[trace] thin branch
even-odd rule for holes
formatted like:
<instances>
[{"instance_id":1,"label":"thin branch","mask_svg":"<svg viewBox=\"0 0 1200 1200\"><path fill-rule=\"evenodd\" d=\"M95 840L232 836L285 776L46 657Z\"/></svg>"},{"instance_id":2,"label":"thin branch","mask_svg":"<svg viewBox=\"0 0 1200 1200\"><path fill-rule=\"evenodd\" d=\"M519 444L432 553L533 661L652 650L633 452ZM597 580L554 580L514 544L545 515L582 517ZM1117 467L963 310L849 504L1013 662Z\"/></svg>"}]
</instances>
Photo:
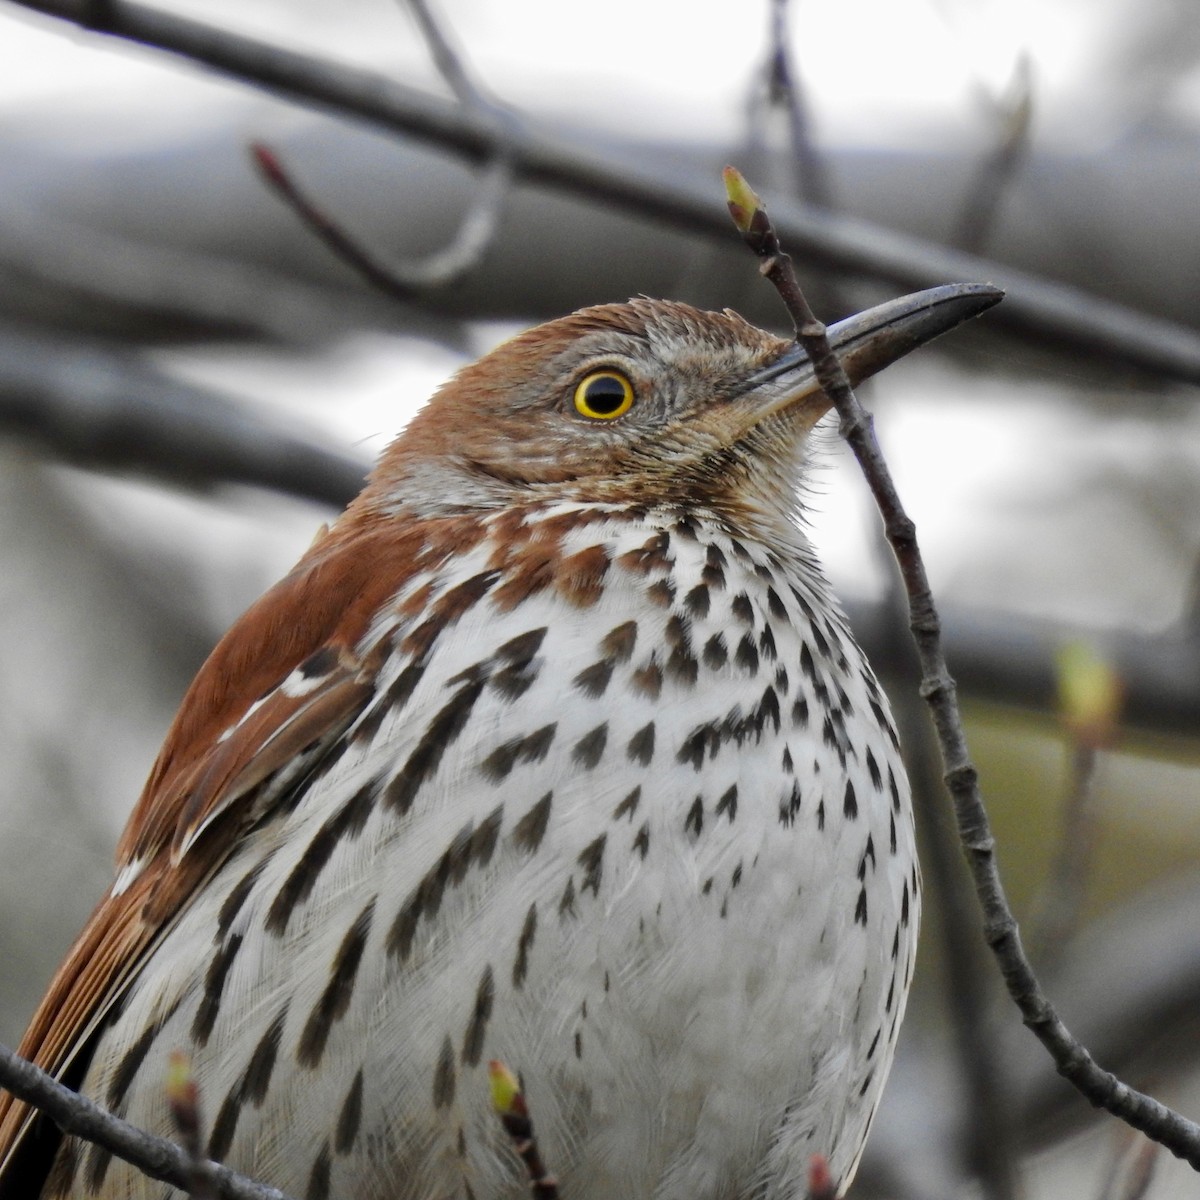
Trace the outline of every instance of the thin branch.
<instances>
[{"instance_id":1,"label":"thin branch","mask_svg":"<svg viewBox=\"0 0 1200 1200\"><path fill-rule=\"evenodd\" d=\"M1029 153L1034 109L1031 64L1027 54L1022 54L1018 60L1006 94L993 101L998 137L990 152L983 158L967 188L953 244L970 253L982 253L994 228L1000 205L1007 190Z\"/></svg>"},{"instance_id":2,"label":"thin branch","mask_svg":"<svg viewBox=\"0 0 1200 1200\"><path fill-rule=\"evenodd\" d=\"M794 66L788 31L789 0L771 0L771 45L767 67L767 93L769 102L782 108L786 114L794 176L795 193L806 205L829 210L834 208L832 183L825 159L818 151L812 136L812 126L809 110L799 75Z\"/></svg>"},{"instance_id":3,"label":"thin branch","mask_svg":"<svg viewBox=\"0 0 1200 1200\"><path fill-rule=\"evenodd\" d=\"M1058 653L1060 712L1067 735L1070 756L1062 832L1058 839L1056 855L1047 876L1032 925L1034 933L1030 940L1035 955L1047 963L1078 930L1096 839L1094 792L1099 750L1116 741L1123 692L1122 681L1106 658L1096 653L1087 642L1080 640L1065 644Z\"/></svg>"},{"instance_id":4,"label":"thin branch","mask_svg":"<svg viewBox=\"0 0 1200 1200\"><path fill-rule=\"evenodd\" d=\"M250 154L263 179L327 247L379 291L405 304L425 294L454 285L476 270L493 242L505 199L509 193L513 177L510 159L500 155L485 170L482 182L455 236L447 246L418 262L402 263L384 260L367 250L338 223L303 192L274 151L261 142L251 142Z\"/></svg>"},{"instance_id":5,"label":"thin branch","mask_svg":"<svg viewBox=\"0 0 1200 1200\"><path fill-rule=\"evenodd\" d=\"M829 1168L828 1162L825 1156L819 1153L812 1155L809 1162L806 1200L837 1200L837 1190Z\"/></svg>"},{"instance_id":6,"label":"thin branch","mask_svg":"<svg viewBox=\"0 0 1200 1200\"><path fill-rule=\"evenodd\" d=\"M167 1093L169 1110L188 1161L188 1200L218 1200L208 1162L203 1153L202 1126L198 1085L186 1054L179 1050L171 1052L168 1068Z\"/></svg>"},{"instance_id":7,"label":"thin branch","mask_svg":"<svg viewBox=\"0 0 1200 1200\"><path fill-rule=\"evenodd\" d=\"M933 899L929 917L939 942L941 970L945 973L940 995L951 1033L955 1065L967 1102L953 1107L956 1134L966 1152L963 1156L977 1179L981 1194L994 1200L1010 1200L1018 1194L1015 1174L1017 1158L1012 1074L998 1035L991 976L984 968L987 950L980 944L968 881L963 877L957 839L945 809L946 791L940 775L940 757L935 737L912 684L916 678L915 668L904 682L908 685L899 695L891 688L917 814L923 874ZM905 639L907 607L902 589L897 587L894 638Z\"/></svg>"},{"instance_id":8,"label":"thin branch","mask_svg":"<svg viewBox=\"0 0 1200 1200\"><path fill-rule=\"evenodd\" d=\"M251 142L251 157L264 180L328 248L378 290L404 304L426 293L455 285L477 269L494 241L506 198L510 194L514 176L512 158L503 139L485 168L481 182L458 229L448 245L419 262L385 262L349 234L341 225L303 192L274 150L260 142ZM406 0L441 74L465 108L490 115L503 123L506 114L474 82L424 0Z\"/></svg>"},{"instance_id":9,"label":"thin branch","mask_svg":"<svg viewBox=\"0 0 1200 1200\"><path fill-rule=\"evenodd\" d=\"M150 1177L187 1191L193 1180L193 1163L186 1152L171 1142L140 1130L102 1109L85 1097L70 1090L34 1065L22 1059L7 1047L0 1045L0 1085L21 1100L47 1115L63 1132L101 1146ZM218 1163L207 1163L206 1167L217 1194L224 1200L289 1200L283 1192L245 1178Z\"/></svg>"},{"instance_id":10,"label":"thin branch","mask_svg":"<svg viewBox=\"0 0 1200 1200\"><path fill-rule=\"evenodd\" d=\"M1148 1192L1161 1156L1159 1145L1131 1132L1127 1141L1115 1147L1109 1174L1099 1200L1143 1200Z\"/></svg>"},{"instance_id":11,"label":"thin branch","mask_svg":"<svg viewBox=\"0 0 1200 1200\"><path fill-rule=\"evenodd\" d=\"M100 344L90 345L0 328L0 431L34 440L67 461L93 468L154 475L177 485L250 484L340 507L363 486L364 465L290 429L229 396L181 382L127 354L116 353Z\"/></svg>"},{"instance_id":12,"label":"thin branch","mask_svg":"<svg viewBox=\"0 0 1200 1200\"><path fill-rule=\"evenodd\" d=\"M557 1181L545 1166L533 1129L532 1115L519 1078L503 1063L492 1059L488 1065L489 1083L493 1108L526 1170L532 1195L538 1200L561 1200Z\"/></svg>"},{"instance_id":13,"label":"thin branch","mask_svg":"<svg viewBox=\"0 0 1200 1200\"><path fill-rule=\"evenodd\" d=\"M481 112L500 113L500 107L484 91L467 69L460 54L454 49L441 25L435 18L426 0L404 0L405 6L411 13L425 41L435 65L442 77L460 102L466 107Z\"/></svg>"},{"instance_id":14,"label":"thin branch","mask_svg":"<svg viewBox=\"0 0 1200 1200\"><path fill-rule=\"evenodd\" d=\"M757 197L733 169L727 170L731 214L748 245L762 262L762 271L778 291L794 323L798 340L808 355L820 385L839 415L841 434L852 448L880 510L909 598L910 624L922 669L921 694L929 705L942 751L945 783L953 798L960 839L968 859L983 913L984 935L995 956L1007 986L1027 1025L1051 1053L1058 1069L1093 1105L1105 1108L1200 1170L1200 1126L1103 1070L1070 1033L1043 992L1022 947L1018 927L1006 897L995 860L995 844L979 789L976 770L970 759L954 686L941 645L940 623L913 524L905 512L874 435L872 420L854 395L844 370L829 344L824 325L813 314L798 283L792 264Z\"/></svg>"},{"instance_id":15,"label":"thin branch","mask_svg":"<svg viewBox=\"0 0 1200 1200\"><path fill-rule=\"evenodd\" d=\"M727 238L726 217L703 182L689 183L644 173L538 134L517 123L501 123L494 115L470 112L370 72L360 71L125 0L108 0L106 29L110 34L172 52L294 100L416 138L472 161L490 160L501 141L510 149L517 178L661 221L713 239ZM1070 287L850 218L790 205L776 214L782 236L813 265L880 279L904 287L924 287L949 279L990 278L1005 289L1008 300L993 323L1034 339L1181 380L1200 383L1200 334L1183 326L1154 318ZM9 0L24 7L83 25L88 0Z\"/></svg>"}]
</instances>

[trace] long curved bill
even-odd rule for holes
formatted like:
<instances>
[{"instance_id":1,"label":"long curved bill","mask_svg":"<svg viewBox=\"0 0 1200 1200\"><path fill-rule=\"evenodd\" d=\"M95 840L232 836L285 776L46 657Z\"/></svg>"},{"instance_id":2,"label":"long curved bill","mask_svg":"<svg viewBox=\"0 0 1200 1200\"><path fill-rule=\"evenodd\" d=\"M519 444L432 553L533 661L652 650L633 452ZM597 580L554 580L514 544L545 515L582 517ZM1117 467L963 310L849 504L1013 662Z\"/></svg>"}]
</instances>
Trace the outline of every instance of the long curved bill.
<instances>
[{"instance_id":1,"label":"long curved bill","mask_svg":"<svg viewBox=\"0 0 1200 1200\"><path fill-rule=\"evenodd\" d=\"M1005 295L1000 289L985 284L957 284L938 287L889 301L831 326L828 338L854 386L919 347L994 306ZM749 407L757 420L796 406L814 423L829 409L829 402L820 390L808 357L798 345L787 349L773 364L751 377L737 401L739 408Z\"/></svg>"}]
</instances>

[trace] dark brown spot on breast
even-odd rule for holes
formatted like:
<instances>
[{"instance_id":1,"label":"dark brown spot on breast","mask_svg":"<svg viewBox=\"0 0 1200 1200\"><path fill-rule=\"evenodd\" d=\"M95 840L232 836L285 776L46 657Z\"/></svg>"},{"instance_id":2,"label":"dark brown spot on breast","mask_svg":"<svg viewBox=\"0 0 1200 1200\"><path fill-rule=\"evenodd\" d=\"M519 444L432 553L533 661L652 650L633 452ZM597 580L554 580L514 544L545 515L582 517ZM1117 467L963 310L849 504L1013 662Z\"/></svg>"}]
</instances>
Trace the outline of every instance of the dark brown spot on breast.
<instances>
[{"instance_id":1,"label":"dark brown spot on breast","mask_svg":"<svg viewBox=\"0 0 1200 1200\"><path fill-rule=\"evenodd\" d=\"M529 955L535 940L537 921L537 903L532 903L527 912L518 941L517 951L512 970L512 980L514 988L518 990L522 988L528 973Z\"/></svg>"},{"instance_id":2,"label":"dark brown spot on breast","mask_svg":"<svg viewBox=\"0 0 1200 1200\"><path fill-rule=\"evenodd\" d=\"M737 814L738 800L738 789L736 784L729 787L722 795L718 801L714 811L716 816L726 815L731 824L735 819Z\"/></svg>"},{"instance_id":3,"label":"dark brown spot on breast","mask_svg":"<svg viewBox=\"0 0 1200 1200\"><path fill-rule=\"evenodd\" d=\"M492 598L495 606L500 612L509 612L549 586L557 563L556 556L544 548L525 548L516 554L507 565L503 582L495 591Z\"/></svg>"},{"instance_id":4,"label":"dark brown spot on breast","mask_svg":"<svg viewBox=\"0 0 1200 1200\"><path fill-rule=\"evenodd\" d=\"M555 584L560 595L575 606L583 608L593 606L603 593L603 582L610 565L609 555L604 545L595 545L561 560L555 573Z\"/></svg>"},{"instance_id":5,"label":"dark brown spot on breast","mask_svg":"<svg viewBox=\"0 0 1200 1200\"><path fill-rule=\"evenodd\" d=\"M802 802L802 796L799 781L794 781L789 794L780 802L779 817L780 824L787 828L793 827Z\"/></svg>"},{"instance_id":6,"label":"dark brown spot on breast","mask_svg":"<svg viewBox=\"0 0 1200 1200\"><path fill-rule=\"evenodd\" d=\"M754 627L754 611L752 603L746 592L742 591L735 595L731 603L731 611L736 618L745 624Z\"/></svg>"},{"instance_id":7,"label":"dark brown spot on breast","mask_svg":"<svg viewBox=\"0 0 1200 1200\"><path fill-rule=\"evenodd\" d=\"M545 626L527 632L503 644L495 653L497 667L490 679L490 686L506 699L515 700L525 693L537 678L540 667L537 656L547 631Z\"/></svg>"},{"instance_id":8,"label":"dark brown spot on breast","mask_svg":"<svg viewBox=\"0 0 1200 1200\"><path fill-rule=\"evenodd\" d=\"M659 531L649 537L642 546L621 555L617 560L620 566L629 571L642 574L647 574L654 570L668 570L673 561L669 554L670 546L670 537L666 531Z\"/></svg>"},{"instance_id":9,"label":"dark brown spot on breast","mask_svg":"<svg viewBox=\"0 0 1200 1200\"><path fill-rule=\"evenodd\" d=\"M360 1066L341 1105L335 1130L334 1149L337 1154L344 1155L352 1150L360 1128L363 1108L363 1070Z\"/></svg>"},{"instance_id":10,"label":"dark brown spot on breast","mask_svg":"<svg viewBox=\"0 0 1200 1200\"><path fill-rule=\"evenodd\" d=\"M741 636L735 654L735 663L752 675L756 673L759 665L759 655L752 636L748 634Z\"/></svg>"},{"instance_id":11,"label":"dark brown spot on breast","mask_svg":"<svg viewBox=\"0 0 1200 1200\"><path fill-rule=\"evenodd\" d=\"M243 1096L243 1090L240 1082L224 1099L219 1109L211 1131L206 1150L207 1157L214 1161L221 1162L225 1159L232 1144L240 1114Z\"/></svg>"},{"instance_id":12,"label":"dark brown spot on breast","mask_svg":"<svg viewBox=\"0 0 1200 1200\"><path fill-rule=\"evenodd\" d=\"M517 823L512 832L511 836L513 843L517 848L531 853L536 852L540 845L547 829L550 814L553 792L547 792Z\"/></svg>"},{"instance_id":13,"label":"dark brown spot on breast","mask_svg":"<svg viewBox=\"0 0 1200 1200\"><path fill-rule=\"evenodd\" d=\"M112 1159L112 1151L94 1143L88 1148L85 1175L88 1190L93 1195L99 1194L104 1184L105 1178Z\"/></svg>"},{"instance_id":14,"label":"dark brown spot on breast","mask_svg":"<svg viewBox=\"0 0 1200 1200\"><path fill-rule=\"evenodd\" d=\"M197 1008L191 1031L192 1038L201 1048L208 1042L219 1011L221 998L227 977L243 941L242 935L232 935L214 954L207 970L200 1003Z\"/></svg>"},{"instance_id":15,"label":"dark brown spot on breast","mask_svg":"<svg viewBox=\"0 0 1200 1200\"><path fill-rule=\"evenodd\" d=\"M728 659L728 653L723 635L718 633L711 636L706 643L703 653L704 662L710 669L718 670L724 666Z\"/></svg>"},{"instance_id":16,"label":"dark brown spot on breast","mask_svg":"<svg viewBox=\"0 0 1200 1200\"><path fill-rule=\"evenodd\" d=\"M263 858L234 886L219 909L215 938L218 942L223 939L245 903L268 860Z\"/></svg>"},{"instance_id":17,"label":"dark brown spot on breast","mask_svg":"<svg viewBox=\"0 0 1200 1200\"><path fill-rule=\"evenodd\" d=\"M379 781L372 780L353 794L318 830L274 898L267 915L266 929L277 936L284 932L293 910L307 901L318 878L343 839L356 837L362 830L373 806L379 787Z\"/></svg>"},{"instance_id":18,"label":"dark brown spot on breast","mask_svg":"<svg viewBox=\"0 0 1200 1200\"><path fill-rule=\"evenodd\" d=\"M610 631L601 642L601 651L616 662L625 662L631 658L636 642L638 629L636 621L631 620L617 626Z\"/></svg>"},{"instance_id":19,"label":"dark brown spot on breast","mask_svg":"<svg viewBox=\"0 0 1200 1200\"><path fill-rule=\"evenodd\" d=\"M701 619L707 616L710 608L710 596L708 586L703 582L693 587L684 598L684 606L690 615Z\"/></svg>"},{"instance_id":20,"label":"dark brown spot on breast","mask_svg":"<svg viewBox=\"0 0 1200 1200\"><path fill-rule=\"evenodd\" d=\"M697 795L688 811L684 824L684 832L699 835L703 828L703 805L702 796Z\"/></svg>"},{"instance_id":21,"label":"dark brown spot on breast","mask_svg":"<svg viewBox=\"0 0 1200 1200\"><path fill-rule=\"evenodd\" d=\"M662 684L662 671L652 655L646 664L633 672L631 678L631 684L634 690L650 700L656 700L660 697Z\"/></svg>"},{"instance_id":22,"label":"dark brown spot on breast","mask_svg":"<svg viewBox=\"0 0 1200 1200\"><path fill-rule=\"evenodd\" d=\"M432 1091L432 1098L435 1109L447 1108L453 1101L456 1090L456 1073L453 1048L448 1034L443 1041L434 1071Z\"/></svg>"},{"instance_id":23,"label":"dark brown spot on breast","mask_svg":"<svg viewBox=\"0 0 1200 1200\"><path fill-rule=\"evenodd\" d=\"M639 784L633 788L614 809L613 816L614 821L618 820L627 815L631 821L640 801L641 788Z\"/></svg>"},{"instance_id":24,"label":"dark brown spot on breast","mask_svg":"<svg viewBox=\"0 0 1200 1200\"><path fill-rule=\"evenodd\" d=\"M577 915L575 903L575 890L574 877L572 874L568 879L558 905L559 918L569 916L573 917Z\"/></svg>"},{"instance_id":25,"label":"dark brown spot on breast","mask_svg":"<svg viewBox=\"0 0 1200 1200\"><path fill-rule=\"evenodd\" d=\"M464 728L484 685L481 679L473 679L464 683L449 702L436 714L404 765L384 790L384 803L387 808L399 814L408 811L420 787L434 775L446 750L452 745Z\"/></svg>"},{"instance_id":26,"label":"dark brown spot on breast","mask_svg":"<svg viewBox=\"0 0 1200 1200\"><path fill-rule=\"evenodd\" d=\"M871 781L872 786L878 793L882 788L882 776L877 761L873 752L869 746L865 754L865 761Z\"/></svg>"},{"instance_id":27,"label":"dark brown spot on breast","mask_svg":"<svg viewBox=\"0 0 1200 1200\"><path fill-rule=\"evenodd\" d=\"M597 897L601 881L606 835L602 833L580 852L577 861L583 869L583 875L579 890L581 894L589 890Z\"/></svg>"},{"instance_id":28,"label":"dark brown spot on breast","mask_svg":"<svg viewBox=\"0 0 1200 1200\"><path fill-rule=\"evenodd\" d=\"M664 608L670 608L673 603L675 595L675 586L669 578L663 578L650 585L646 590L646 595L649 600L658 606Z\"/></svg>"},{"instance_id":29,"label":"dark brown spot on breast","mask_svg":"<svg viewBox=\"0 0 1200 1200\"><path fill-rule=\"evenodd\" d=\"M258 1043L250 1059L240 1085L241 1094L257 1108L265 1100L276 1061L289 1005L285 1003Z\"/></svg>"},{"instance_id":30,"label":"dark brown spot on breast","mask_svg":"<svg viewBox=\"0 0 1200 1200\"><path fill-rule=\"evenodd\" d=\"M706 753L714 758L721 744L721 734L713 723L709 722L698 726L690 733L681 745L676 756L678 762L691 764L698 773L704 762Z\"/></svg>"},{"instance_id":31,"label":"dark brown spot on breast","mask_svg":"<svg viewBox=\"0 0 1200 1200\"><path fill-rule=\"evenodd\" d=\"M649 823L647 820L640 828L632 844L632 849L640 854L643 861L647 857L650 841Z\"/></svg>"},{"instance_id":32,"label":"dark brown spot on breast","mask_svg":"<svg viewBox=\"0 0 1200 1200\"><path fill-rule=\"evenodd\" d=\"M318 1153L311 1169L305 1195L304 1200L329 1200L330 1192L331 1160L329 1144L325 1142Z\"/></svg>"},{"instance_id":33,"label":"dark brown spot on breast","mask_svg":"<svg viewBox=\"0 0 1200 1200\"><path fill-rule=\"evenodd\" d=\"M603 695L609 684L614 668L613 660L604 659L598 661L583 669L575 676L573 683L576 688L591 698L597 698Z\"/></svg>"},{"instance_id":34,"label":"dark brown spot on breast","mask_svg":"<svg viewBox=\"0 0 1200 1200\"><path fill-rule=\"evenodd\" d=\"M857 818L858 814L858 805L853 781L847 780L844 796L843 805L843 813L846 818L852 820Z\"/></svg>"},{"instance_id":35,"label":"dark brown spot on breast","mask_svg":"<svg viewBox=\"0 0 1200 1200\"><path fill-rule=\"evenodd\" d=\"M719 589L725 587L725 567L727 563L726 557L719 547L711 543L707 548L706 555L706 563L701 576L704 583L711 587Z\"/></svg>"},{"instance_id":36,"label":"dark brown spot on breast","mask_svg":"<svg viewBox=\"0 0 1200 1200\"><path fill-rule=\"evenodd\" d=\"M492 1015L495 994L493 972L490 964L486 964L477 988L472 1011L464 1036L461 1057L464 1064L472 1066L477 1065L481 1058L487 1025Z\"/></svg>"},{"instance_id":37,"label":"dark brown spot on breast","mask_svg":"<svg viewBox=\"0 0 1200 1200\"><path fill-rule=\"evenodd\" d=\"M655 724L652 720L644 726L632 736L628 744L626 753L629 760L638 763L643 766L648 766L653 757L655 745Z\"/></svg>"},{"instance_id":38,"label":"dark brown spot on breast","mask_svg":"<svg viewBox=\"0 0 1200 1200\"><path fill-rule=\"evenodd\" d=\"M173 1017L182 999L178 998L151 1024L145 1028L128 1048L114 1071L106 1093L106 1106L111 1110L117 1111L121 1110L126 1094L151 1047L165 1023Z\"/></svg>"},{"instance_id":39,"label":"dark brown spot on breast","mask_svg":"<svg viewBox=\"0 0 1200 1200\"><path fill-rule=\"evenodd\" d=\"M777 649L774 634L770 625L765 625L759 639L759 652L762 659L767 662L773 662L777 657Z\"/></svg>"},{"instance_id":40,"label":"dark brown spot on breast","mask_svg":"<svg viewBox=\"0 0 1200 1200\"><path fill-rule=\"evenodd\" d=\"M359 915L344 937L331 965L329 979L323 992L311 1011L301 1036L296 1059L303 1067L314 1068L319 1064L334 1024L344 1016L349 1006L357 973L372 923L376 900L372 898Z\"/></svg>"},{"instance_id":41,"label":"dark brown spot on breast","mask_svg":"<svg viewBox=\"0 0 1200 1200\"><path fill-rule=\"evenodd\" d=\"M572 751L572 760L584 768L591 769L598 764L606 748L608 733L607 723L601 723L578 740Z\"/></svg>"}]
</instances>

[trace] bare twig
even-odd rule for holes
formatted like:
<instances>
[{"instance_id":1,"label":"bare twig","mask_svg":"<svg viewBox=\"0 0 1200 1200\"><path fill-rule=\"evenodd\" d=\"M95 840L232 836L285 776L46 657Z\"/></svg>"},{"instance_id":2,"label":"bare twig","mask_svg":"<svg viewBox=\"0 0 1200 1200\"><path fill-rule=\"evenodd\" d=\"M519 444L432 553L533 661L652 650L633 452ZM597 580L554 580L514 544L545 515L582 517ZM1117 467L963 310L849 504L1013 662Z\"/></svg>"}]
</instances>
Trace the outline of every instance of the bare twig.
<instances>
[{"instance_id":1,"label":"bare twig","mask_svg":"<svg viewBox=\"0 0 1200 1200\"><path fill-rule=\"evenodd\" d=\"M182 55L228 76L251 82L281 95L425 141L472 161L491 159L501 141L508 145L517 178L608 204L715 239L727 237L726 217L703 184L649 175L539 135L516 123L500 123L493 114L474 113L376 75L302 54L126 0L109 0L109 33ZM995 323L1044 342L1071 347L1105 361L1121 362L1174 379L1200 382L1200 334L1042 278L842 216L796 206L778 206L779 230L810 263L913 288L951 279L989 278L1005 289L1008 298ZM87 0L9 0L23 7L81 24Z\"/></svg>"},{"instance_id":2,"label":"bare twig","mask_svg":"<svg viewBox=\"0 0 1200 1200\"><path fill-rule=\"evenodd\" d=\"M1160 1147L1155 1143L1131 1132L1129 1138L1115 1148L1110 1171L1098 1200L1143 1200L1150 1188L1160 1157Z\"/></svg>"},{"instance_id":3,"label":"bare twig","mask_svg":"<svg viewBox=\"0 0 1200 1200\"><path fill-rule=\"evenodd\" d=\"M385 262L370 252L302 191L275 151L260 142L251 143L251 156L266 182L334 253L380 291L404 303L428 292L453 286L478 268L495 237L503 207L513 181L513 161L503 138L485 168L481 183L450 244L419 262ZM440 72L462 104L473 111L490 114L502 125L508 117L474 82L424 0L406 0Z\"/></svg>"},{"instance_id":4,"label":"bare twig","mask_svg":"<svg viewBox=\"0 0 1200 1200\"><path fill-rule=\"evenodd\" d=\"M814 144L810 115L800 78L794 66L788 34L788 0L771 0L771 45L767 67L767 93L769 102L782 108L786 113L795 183L795 193L806 205L833 210L833 188L826 162Z\"/></svg>"},{"instance_id":5,"label":"bare twig","mask_svg":"<svg viewBox=\"0 0 1200 1200\"><path fill-rule=\"evenodd\" d=\"M963 876L957 838L947 813L937 742L912 684L917 680L915 668L906 678L907 688L893 695L918 819L923 876L934 898L929 916L940 945L940 963L945 979L940 994L952 1036L957 1070L967 1102L955 1108L956 1133L966 1151L964 1158L977 1179L981 1194L993 1200L1009 1200L1016 1195L1015 1115L1012 1107L1013 1083L998 1036L991 976L984 969L986 952L980 942L967 879ZM902 588L897 587L895 600L905 611L895 613L894 638L904 639L908 610Z\"/></svg>"},{"instance_id":6,"label":"bare twig","mask_svg":"<svg viewBox=\"0 0 1200 1200\"><path fill-rule=\"evenodd\" d=\"M807 1184L807 1200L836 1200L837 1192L826 1157L821 1154L815 1154L810 1157Z\"/></svg>"},{"instance_id":7,"label":"bare twig","mask_svg":"<svg viewBox=\"0 0 1200 1200\"><path fill-rule=\"evenodd\" d=\"M953 679L949 675L941 642L939 619L911 519L906 515L874 435L871 418L859 403L819 321L812 312L761 202L737 172L729 167L726 174L730 211L744 239L762 262L762 272L778 290L826 396L839 414L841 433L853 450L878 506L909 597L910 624L922 669L921 693L930 708L942 752L945 783L953 798L960 839L967 856L983 913L984 935L995 956L1009 991L1026 1024L1050 1052L1059 1071L1094 1105L1105 1108L1200 1170L1200 1126L1103 1070L1066 1028L1040 986L1021 945L1017 923L1008 904L995 859L995 844L978 786L977 773L968 752Z\"/></svg>"},{"instance_id":8,"label":"bare twig","mask_svg":"<svg viewBox=\"0 0 1200 1200\"><path fill-rule=\"evenodd\" d=\"M140 1130L102 1109L83 1096L73 1092L5 1046L0 1046L0 1085L50 1118L65 1133L102 1146L150 1177L187 1191L193 1177L193 1164L189 1155L173 1143ZM245 1178L218 1163L207 1163L213 1187L222 1200L289 1200L283 1192Z\"/></svg>"},{"instance_id":9,"label":"bare twig","mask_svg":"<svg viewBox=\"0 0 1200 1200\"><path fill-rule=\"evenodd\" d=\"M199 1098L199 1089L188 1058L182 1051L173 1051L169 1060L167 1085L168 1105L184 1151L188 1158L189 1181L187 1190L190 1200L217 1200L208 1161L203 1154L202 1131Z\"/></svg>"},{"instance_id":10,"label":"bare twig","mask_svg":"<svg viewBox=\"0 0 1200 1200\"><path fill-rule=\"evenodd\" d=\"M532 1195L538 1200L561 1200L557 1180L551 1175L542 1159L534 1134L531 1115L519 1078L503 1063L493 1059L488 1065L489 1082L493 1107L512 1142L527 1171Z\"/></svg>"},{"instance_id":11,"label":"bare twig","mask_svg":"<svg viewBox=\"0 0 1200 1200\"><path fill-rule=\"evenodd\" d=\"M266 182L329 249L381 292L406 303L428 292L453 286L477 268L495 236L503 201L511 186L512 170L510 160L500 155L488 165L475 198L450 244L421 261L411 263L385 262L370 252L301 190L274 151L259 141L250 145L252 159Z\"/></svg>"},{"instance_id":12,"label":"bare twig","mask_svg":"<svg viewBox=\"0 0 1200 1200\"><path fill-rule=\"evenodd\" d=\"M434 17L427 0L404 0L405 7L411 12L439 72L458 99L463 105L481 112L487 111L500 112L499 106L485 93L466 68L461 56L453 47L441 25Z\"/></svg>"},{"instance_id":13,"label":"bare twig","mask_svg":"<svg viewBox=\"0 0 1200 1200\"><path fill-rule=\"evenodd\" d=\"M993 147L980 163L966 190L956 233L952 240L961 249L974 254L982 253L994 228L998 211L1008 185L1012 182L1029 152L1034 108L1031 64L1027 54L1023 54L1018 60L1006 94L993 101L997 126L997 138Z\"/></svg>"},{"instance_id":14,"label":"bare twig","mask_svg":"<svg viewBox=\"0 0 1200 1200\"><path fill-rule=\"evenodd\" d=\"M1044 963L1077 931L1095 844L1094 791L1099 750L1116 740L1122 695L1122 683L1109 662L1081 640L1066 644L1058 654L1060 712L1069 740L1070 761L1062 831L1032 925L1031 946Z\"/></svg>"}]
</instances>

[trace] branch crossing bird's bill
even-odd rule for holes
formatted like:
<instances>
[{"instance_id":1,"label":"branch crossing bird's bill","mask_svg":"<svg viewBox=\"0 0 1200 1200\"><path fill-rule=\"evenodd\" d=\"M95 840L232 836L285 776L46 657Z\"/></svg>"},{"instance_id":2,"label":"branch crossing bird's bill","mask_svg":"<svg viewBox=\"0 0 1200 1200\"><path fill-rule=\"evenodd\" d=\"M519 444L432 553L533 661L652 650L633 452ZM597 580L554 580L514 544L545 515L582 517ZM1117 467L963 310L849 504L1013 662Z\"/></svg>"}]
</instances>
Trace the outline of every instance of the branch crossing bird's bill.
<instances>
[{"instance_id":1,"label":"branch crossing bird's bill","mask_svg":"<svg viewBox=\"0 0 1200 1200\"><path fill-rule=\"evenodd\" d=\"M384 456L360 498L222 640L188 692L119 847L117 874L35 1014L22 1051L137 1126L171 1136L167 1083L172 1052L186 1052L203 1101L207 1154L300 1200L501 1200L524 1195L527 1181L489 1102L489 1059L521 1071L545 1158L570 1200L798 1197L816 1152L843 1189L852 1176L890 1063L911 974L920 901L909 792L886 700L847 627L797 520L807 434L827 408L802 352L734 316L642 299L584 310L521 334L449 381ZM0 1197L164 1197L170 1190L8 1102L0 1120ZM831 339L858 380L998 300L994 288L958 286L895 301L835 326Z\"/></svg>"}]
</instances>

